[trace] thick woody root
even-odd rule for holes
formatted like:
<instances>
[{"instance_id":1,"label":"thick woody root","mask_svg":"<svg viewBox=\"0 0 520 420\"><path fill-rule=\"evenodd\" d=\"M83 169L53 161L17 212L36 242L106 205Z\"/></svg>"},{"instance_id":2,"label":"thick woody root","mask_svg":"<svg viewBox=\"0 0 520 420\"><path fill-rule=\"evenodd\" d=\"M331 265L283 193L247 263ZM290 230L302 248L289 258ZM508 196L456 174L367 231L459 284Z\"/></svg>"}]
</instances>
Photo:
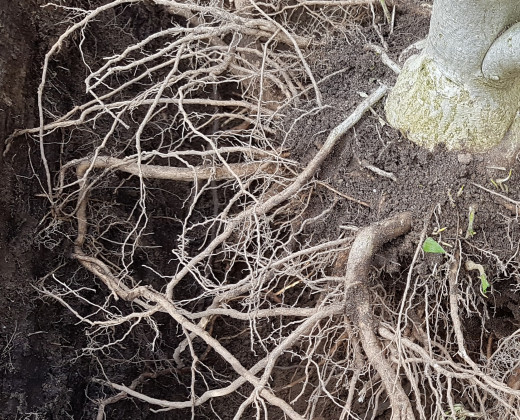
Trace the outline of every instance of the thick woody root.
<instances>
[{"instance_id":1,"label":"thick woody root","mask_svg":"<svg viewBox=\"0 0 520 420\"><path fill-rule=\"evenodd\" d=\"M376 337L377 323L374 318L373 307L368 286L368 279L373 258L376 252L386 243L410 231L412 223L412 213L401 213L383 221L374 224L361 230L357 235L348 255L345 277L345 297L347 322L351 321L357 328L362 347L369 362L380 376L390 401L393 420L413 420L414 416L410 401L402 386L395 368L385 355L380 340ZM336 270L341 269L336 265Z\"/></svg>"},{"instance_id":2,"label":"thick woody root","mask_svg":"<svg viewBox=\"0 0 520 420\"><path fill-rule=\"evenodd\" d=\"M471 276L462 272L463 261L469 258L460 240L455 239L455 247L449 250L454 253L433 273L427 278L413 271L433 214L437 219L440 206L436 205L426 220L413 261L408 271L407 282L401 301L397 318L392 308L379 315L378 334L384 340L389 358L405 378L410 398L413 402L416 418L437 418L442 415L451 418L518 418L518 391L508 379L513 377L515 362L511 363L512 354L518 353L509 345L515 342L515 335L508 337L493 351L492 335L482 343L480 353L467 344L465 336L469 333L474 337L475 330L470 331L463 325L467 318L478 316L482 321L482 329L488 316L486 312L487 300L472 283ZM509 360L504 366L495 365L495 360Z\"/></svg>"},{"instance_id":3,"label":"thick woody root","mask_svg":"<svg viewBox=\"0 0 520 420\"><path fill-rule=\"evenodd\" d=\"M373 254L386 242L410 230L410 214L404 213L360 230L349 252L340 255L335 266L335 274L339 275L346 263L347 323L353 323L368 362L377 373L386 392L393 419L436 418L443 415L453 418L515 418L519 416L518 368L518 333L502 339L494 353L489 339L487 345L487 361L474 360L470 355L465 341L462 314L467 317L467 311L479 311L478 297L470 293L475 287L466 284L460 275L461 262L460 241L446 267L445 288L441 279L435 278L433 287L439 288L436 300L417 301L417 295L423 293L422 288L432 287L432 282L426 282L419 276L413 278L413 262L408 275L409 280L416 282L403 294L398 317L390 304L368 288L368 274ZM375 297L390 308L386 311L378 310L378 315L374 317ZM352 404L349 398L343 412L344 418L351 413ZM426 223L418 247L418 251L423 242L428 223ZM349 328L345 336L353 337L353 331ZM426 389L432 394L428 402ZM441 304L448 308L445 314ZM439 318L443 320L444 326L440 325Z\"/></svg>"}]
</instances>

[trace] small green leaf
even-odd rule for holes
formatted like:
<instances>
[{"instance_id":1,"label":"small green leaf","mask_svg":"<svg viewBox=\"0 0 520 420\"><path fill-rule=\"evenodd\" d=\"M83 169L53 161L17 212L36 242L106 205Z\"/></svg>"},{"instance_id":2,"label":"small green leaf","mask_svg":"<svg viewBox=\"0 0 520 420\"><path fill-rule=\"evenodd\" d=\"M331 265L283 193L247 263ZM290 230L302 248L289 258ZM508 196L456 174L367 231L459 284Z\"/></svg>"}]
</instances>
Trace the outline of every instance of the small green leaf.
<instances>
[{"instance_id":1,"label":"small green leaf","mask_svg":"<svg viewBox=\"0 0 520 420\"><path fill-rule=\"evenodd\" d=\"M481 282L481 286L480 291L483 296L487 298L486 292L487 292L490 287L490 283L488 282L484 267L480 264L477 264L470 260L466 260L465 266L466 270L470 271L471 270L478 270L479 272L479 277L478 277Z\"/></svg>"},{"instance_id":2,"label":"small green leaf","mask_svg":"<svg viewBox=\"0 0 520 420\"><path fill-rule=\"evenodd\" d=\"M433 238L429 237L424 241L422 248L424 252L428 253L445 254L446 252L439 243L434 240Z\"/></svg>"},{"instance_id":3,"label":"small green leaf","mask_svg":"<svg viewBox=\"0 0 520 420\"><path fill-rule=\"evenodd\" d=\"M490 286L490 283L488 282L486 274L483 271L479 277L479 278L481 282L481 290L484 296L486 297L486 293Z\"/></svg>"}]
</instances>

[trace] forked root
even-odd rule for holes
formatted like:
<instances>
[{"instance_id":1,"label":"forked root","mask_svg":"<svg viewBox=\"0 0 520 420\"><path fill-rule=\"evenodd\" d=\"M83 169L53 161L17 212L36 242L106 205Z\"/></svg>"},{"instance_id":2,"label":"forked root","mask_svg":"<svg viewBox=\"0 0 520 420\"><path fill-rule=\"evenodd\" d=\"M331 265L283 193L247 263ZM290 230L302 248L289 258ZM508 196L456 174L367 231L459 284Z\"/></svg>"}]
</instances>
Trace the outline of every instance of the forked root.
<instances>
[{"instance_id":1,"label":"forked root","mask_svg":"<svg viewBox=\"0 0 520 420\"><path fill-rule=\"evenodd\" d=\"M410 231L412 220L411 212L404 212L360 230L353 244L348 257L345 277L346 305L346 315L358 327L361 343L368 360L380 375L388 396L392 410L392 420L404 420L414 419L411 403L402 386L395 370L384 355L380 342L375 333L376 327L368 287L368 277L372 260L375 253L382 245Z\"/></svg>"}]
</instances>

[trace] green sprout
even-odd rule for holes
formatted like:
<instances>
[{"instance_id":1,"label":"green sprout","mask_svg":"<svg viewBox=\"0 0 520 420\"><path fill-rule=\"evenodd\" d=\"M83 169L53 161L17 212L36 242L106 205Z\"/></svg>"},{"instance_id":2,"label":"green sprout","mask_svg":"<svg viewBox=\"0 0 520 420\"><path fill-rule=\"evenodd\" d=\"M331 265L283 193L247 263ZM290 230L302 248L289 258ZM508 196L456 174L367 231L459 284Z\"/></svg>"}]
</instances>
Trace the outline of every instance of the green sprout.
<instances>
[{"instance_id":1,"label":"green sprout","mask_svg":"<svg viewBox=\"0 0 520 420\"><path fill-rule=\"evenodd\" d=\"M392 19L390 13L386 4L385 0L380 0L380 3L383 9L384 14L386 19L388 23L391 23Z\"/></svg>"},{"instance_id":2,"label":"green sprout","mask_svg":"<svg viewBox=\"0 0 520 420\"><path fill-rule=\"evenodd\" d=\"M475 218L476 209L477 209L476 205L471 204L469 208L468 225L468 226L465 238L467 239L470 238L475 235L476 232L475 232L473 227Z\"/></svg>"},{"instance_id":3,"label":"green sprout","mask_svg":"<svg viewBox=\"0 0 520 420\"><path fill-rule=\"evenodd\" d=\"M432 238L428 237L424 242L422 248L425 253L446 254L446 252L440 244Z\"/></svg>"},{"instance_id":4,"label":"green sprout","mask_svg":"<svg viewBox=\"0 0 520 420\"><path fill-rule=\"evenodd\" d=\"M474 270L478 270L479 272L479 279L481 283L480 291L483 296L487 298L486 294L490 287L490 284L487 278L484 268L481 264L477 264L470 260L467 260L465 264L465 268L469 271Z\"/></svg>"},{"instance_id":5,"label":"green sprout","mask_svg":"<svg viewBox=\"0 0 520 420\"><path fill-rule=\"evenodd\" d=\"M455 208L456 206L456 204L453 198L451 193L451 189L449 187L447 192L448 198L452 208Z\"/></svg>"},{"instance_id":6,"label":"green sprout","mask_svg":"<svg viewBox=\"0 0 520 420\"><path fill-rule=\"evenodd\" d=\"M496 189L500 189L503 192L508 193L508 187L505 183L510 180L512 173L512 169L510 169L508 174L507 177L500 179L490 179L491 183L493 184Z\"/></svg>"},{"instance_id":7,"label":"green sprout","mask_svg":"<svg viewBox=\"0 0 520 420\"><path fill-rule=\"evenodd\" d=\"M438 228L436 227L432 233L434 235L438 235L448 229L446 228L448 227Z\"/></svg>"},{"instance_id":8,"label":"green sprout","mask_svg":"<svg viewBox=\"0 0 520 420\"><path fill-rule=\"evenodd\" d=\"M445 415L448 419L453 420L465 420L466 418L466 414L468 413L463 405L464 404L454 404L453 407L453 411L451 410L445 412Z\"/></svg>"},{"instance_id":9,"label":"green sprout","mask_svg":"<svg viewBox=\"0 0 520 420\"><path fill-rule=\"evenodd\" d=\"M444 412L443 418L446 418L450 420L465 420L469 418L480 418L485 417L483 413L477 412L472 412L466 409L463 404L457 403L452 405L451 409Z\"/></svg>"}]
</instances>

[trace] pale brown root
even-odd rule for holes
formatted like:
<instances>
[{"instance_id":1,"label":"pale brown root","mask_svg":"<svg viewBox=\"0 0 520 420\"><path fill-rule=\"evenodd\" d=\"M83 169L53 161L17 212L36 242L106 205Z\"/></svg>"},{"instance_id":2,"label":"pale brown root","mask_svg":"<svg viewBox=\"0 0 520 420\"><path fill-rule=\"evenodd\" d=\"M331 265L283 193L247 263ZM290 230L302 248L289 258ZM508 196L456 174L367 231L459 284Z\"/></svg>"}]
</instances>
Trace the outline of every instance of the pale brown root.
<instances>
[{"instance_id":1,"label":"pale brown root","mask_svg":"<svg viewBox=\"0 0 520 420\"><path fill-rule=\"evenodd\" d=\"M345 280L346 305L346 315L357 326L363 348L368 360L380 375L386 390L392 410L392 420L413 420L414 416L410 401L403 388L394 368L385 356L380 341L375 334L376 326L373 316L373 312L368 285L368 278L374 253L384 244L406 233L411 230L412 217L411 213L402 213L362 229L358 233L349 253L346 269Z\"/></svg>"},{"instance_id":2,"label":"pale brown root","mask_svg":"<svg viewBox=\"0 0 520 420\"><path fill-rule=\"evenodd\" d=\"M368 50L372 51L381 56L381 60L383 64L384 64L392 70L395 74L399 75L401 71L401 66L400 66L388 56L387 52L381 47L377 45L373 44L368 44L364 47Z\"/></svg>"},{"instance_id":3,"label":"pale brown root","mask_svg":"<svg viewBox=\"0 0 520 420\"><path fill-rule=\"evenodd\" d=\"M201 167L183 168L168 166L142 164L140 165L133 160L120 159L107 156L99 156L94 161L86 160L77 165L77 171L78 177L82 177L87 170L99 168L115 170L149 179L155 179L170 180L186 182L195 182L199 180L205 180L212 179L217 181L230 179L248 177L259 173L270 174L276 173L277 169L277 165L271 162L256 162L235 164L231 164L227 167L222 166L214 167Z\"/></svg>"}]
</instances>

